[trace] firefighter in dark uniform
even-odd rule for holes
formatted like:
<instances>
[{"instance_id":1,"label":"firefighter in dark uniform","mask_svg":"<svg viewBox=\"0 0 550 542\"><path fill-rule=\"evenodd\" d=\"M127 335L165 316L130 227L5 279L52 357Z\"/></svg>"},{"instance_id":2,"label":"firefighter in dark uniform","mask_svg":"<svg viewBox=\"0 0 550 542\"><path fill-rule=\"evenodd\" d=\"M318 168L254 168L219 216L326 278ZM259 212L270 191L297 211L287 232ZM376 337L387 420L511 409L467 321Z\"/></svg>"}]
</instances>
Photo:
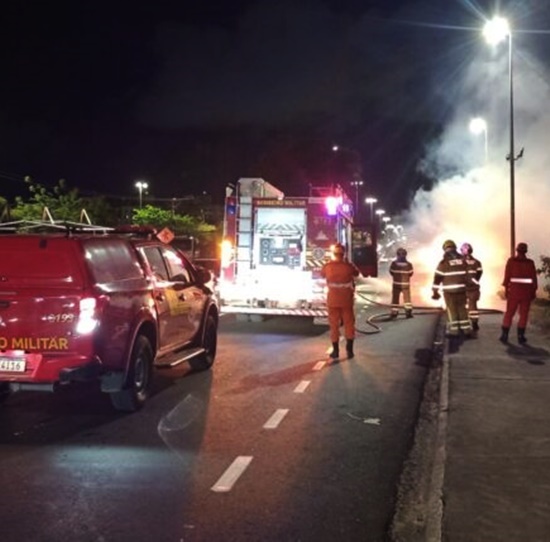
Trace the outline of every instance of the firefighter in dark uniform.
<instances>
[{"instance_id":1,"label":"firefighter in dark uniform","mask_svg":"<svg viewBox=\"0 0 550 542\"><path fill-rule=\"evenodd\" d=\"M502 332L499 340L505 344L508 340L508 335L515 313L519 308L519 318L517 326L517 330L518 342L524 345L527 341L525 334L531 302L536 298L536 293L538 285L536 268L532 259L527 258L528 245L522 242L517 245L515 257L509 258L506 264L503 285L505 289L505 294L507 302L506 309L502 323Z\"/></svg>"},{"instance_id":2,"label":"firefighter in dark uniform","mask_svg":"<svg viewBox=\"0 0 550 542\"><path fill-rule=\"evenodd\" d=\"M469 279L466 290L468 315L471 321L473 330L478 332L479 328L479 312L477 304L480 298L480 281L483 271L481 262L473 256L473 247L468 243L462 243L460 250L466 263Z\"/></svg>"},{"instance_id":3,"label":"firefighter in dark uniform","mask_svg":"<svg viewBox=\"0 0 550 542\"><path fill-rule=\"evenodd\" d=\"M353 348L355 335L355 318L354 309L355 277L359 276L360 272L356 266L345 259L345 250L343 244L337 243L332 247L332 260L323 265L321 272L321 276L326 279L328 291L327 298L328 319L330 328L330 339L332 344L331 359L339 359L339 347L340 327L343 322L347 357L354 358Z\"/></svg>"},{"instance_id":4,"label":"firefighter in dark uniform","mask_svg":"<svg viewBox=\"0 0 550 542\"><path fill-rule=\"evenodd\" d=\"M407 249L399 247L396 252L396 259L391 262L389 270L393 280L392 282L391 319L397 318L399 311L399 305L401 294L403 297L403 306L407 318L412 318L412 310L410 281L414 271L412 263L407 260Z\"/></svg>"},{"instance_id":5,"label":"firefighter in dark uniform","mask_svg":"<svg viewBox=\"0 0 550 542\"><path fill-rule=\"evenodd\" d=\"M472 336L472 327L466 306L467 302L466 295L466 288L469 281L467 270L467 266L463 258L457 251L456 244L451 240L446 240L443 245L444 254L443 259L439 262L434 275L432 299L440 299L439 289L443 291L447 314L447 334L450 336L459 336L461 331L466 336Z\"/></svg>"}]
</instances>

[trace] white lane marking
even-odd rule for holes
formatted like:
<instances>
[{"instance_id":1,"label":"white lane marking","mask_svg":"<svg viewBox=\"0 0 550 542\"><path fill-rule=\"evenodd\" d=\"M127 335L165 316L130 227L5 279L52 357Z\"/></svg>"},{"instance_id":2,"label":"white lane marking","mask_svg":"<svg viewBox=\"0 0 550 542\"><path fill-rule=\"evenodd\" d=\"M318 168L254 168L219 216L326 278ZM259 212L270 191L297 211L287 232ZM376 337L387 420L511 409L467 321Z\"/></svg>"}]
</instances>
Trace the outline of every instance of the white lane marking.
<instances>
[{"instance_id":1,"label":"white lane marking","mask_svg":"<svg viewBox=\"0 0 550 542\"><path fill-rule=\"evenodd\" d=\"M304 380L299 383L294 390L294 393L303 393L309 385L312 382L310 381Z\"/></svg>"},{"instance_id":2,"label":"white lane marking","mask_svg":"<svg viewBox=\"0 0 550 542\"><path fill-rule=\"evenodd\" d=\"M289 409L277 409L275 412L263 426L264 429L274 429L278 427L278 426L289 411Z\"/></svg>"},{"instance_id":3,"label":"white lane marking","mask_svg":"<svg viewBox=\"0 0 550 542\"><path fill-rule=\"evenodd\" d=\"M318 371L322 369L325 366L326 362L324 361L320 361L316 363L313 368L313 371Z\"/></svg>"},{"instance_id":4,"label":"white lane marking","mask_svg":"<svg viewBox=\"0 0 550 542\"><path fill-rule=\"evenodd\" d=\"M214 485L211 490L215 492L229 492L233 486L249 465L253 458L253 456L238 456Z\"/></svg>"}]
</instances>

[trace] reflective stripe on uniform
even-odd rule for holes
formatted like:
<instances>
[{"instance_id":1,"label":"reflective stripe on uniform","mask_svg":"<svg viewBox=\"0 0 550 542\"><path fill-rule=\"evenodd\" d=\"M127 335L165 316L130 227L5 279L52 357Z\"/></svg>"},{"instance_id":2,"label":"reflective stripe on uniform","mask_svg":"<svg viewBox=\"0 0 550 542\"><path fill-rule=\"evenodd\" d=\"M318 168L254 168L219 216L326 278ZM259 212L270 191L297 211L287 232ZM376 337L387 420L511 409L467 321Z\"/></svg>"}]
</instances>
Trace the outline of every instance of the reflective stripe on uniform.
<instances>
[{"instance_id":1,"label":"reflective stripe on uniform","mask_svg":"<svg viewBox=\"0 0 550 542\"><path fill-rule=\"evenodd\" d=\"M326 285L330 288L353 288L354 284L353 282L343 283L332 283L330 282Z\"/></svg>"},{"instance_id":2,"label":"reflective stripe on uniform","mask_svg":"<svg viewBox=\"0 0 550 542\"><path fill-rule=\"evenodd\" d=\"M443 276L453 276L464 275L466 274L466 270L458 271L444 272L437 270L436 271L435 273L440 275Z\"/></svg>"},{"instance_id":3,"label":"reflective stripe on uniform","mask_svg":"<svg viewBox=\"0 0 550 542\"><path fill-rule=\"evenodd\" d=\"M453 284L449 285L437 285L433 287L436 288L440 286L443 290L452 290L465 289L465 285L463 284Z\"/></svg>"},{"instance_id":4,"label":"reflective stripe on uniform","mask_svg":"<svg viewBox=\"0 0 550 542\"><path fill-rule=\"evenodd\" d=\"M534 281L530 278L512 278L511 277L510 282L515 283L528 284L532 284L533 282Z\"/></svg>"}]
</instances>

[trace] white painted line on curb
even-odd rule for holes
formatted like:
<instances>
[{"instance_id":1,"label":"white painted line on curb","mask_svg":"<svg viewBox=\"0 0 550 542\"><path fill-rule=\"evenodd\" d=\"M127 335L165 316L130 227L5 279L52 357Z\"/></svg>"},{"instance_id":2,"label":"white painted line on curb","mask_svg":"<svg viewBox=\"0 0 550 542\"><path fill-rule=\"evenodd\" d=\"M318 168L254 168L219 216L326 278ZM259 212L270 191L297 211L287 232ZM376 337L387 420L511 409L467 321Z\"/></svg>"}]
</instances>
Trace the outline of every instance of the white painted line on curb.
<instances>
[{"instance_id":1,"label":"white painted line on curb","mask_svg":"<svg viewBox=\"0 0 550 542\"><path fill-rule=\"evenodd\" d=\"M238 456L219 479L211 489L213 492L229 492L233 486L249 465L253 458L253 456Z\"/></svg>"},{"instance_id":2,"label":"white painted line on curb","mask_svg":"<svg viewBox=\"0 0 550 542\"><path fill-rule=\"evenodd\" d=\"M299 383L294 390L294 393L303 393L309 385L312 382L304 380Z\"/></svg>"},{"instance_id":3,"label":"white painted line on curb","mask_svg":"<svg viewBox=\"0 0 550 542\"><path fill-rule=\"evenodd\" d=\"M325 366L326 362L324 361L320 361L316 363L313 368L313 371L318 371L322 369Z\"/></svg>"},{"instance_id":4,"label":"white painted line on curb","mask_svg":"<svg viewBox=\"0 0 550 542\"><path fill-rule=\"evenodd\" d=\"M278 426L289 411L289 409L277 409L275 412L263 426L264 429L274 429L278 427Z\"/></svg>"}]
</instances>

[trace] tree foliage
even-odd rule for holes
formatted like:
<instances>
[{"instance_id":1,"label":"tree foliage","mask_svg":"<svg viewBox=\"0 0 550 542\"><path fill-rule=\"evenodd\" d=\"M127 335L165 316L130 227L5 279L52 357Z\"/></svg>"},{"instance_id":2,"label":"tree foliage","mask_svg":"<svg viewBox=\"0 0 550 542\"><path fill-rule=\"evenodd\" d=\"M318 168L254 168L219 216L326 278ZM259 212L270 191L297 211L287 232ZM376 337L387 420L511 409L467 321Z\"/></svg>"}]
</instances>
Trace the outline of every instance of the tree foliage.
<instances>
[{"instance_id":1,"label":"tree foliage","mask_svg":"<svg viewBox=\"0 0 550 542\"><path fill-rule=\"evenodd\" d=\"M53 189L49 189L27 176L24 180L27 185L29 193L27 198L19 196L15 198L15 206L8 212L8 203L0 197L0 212L3 220L47 220L51 217L56 221L84 222L89 218L93 224L104 226L116 226L120 224L121 209L116 209L101 197L81 197L77 189L69 189L65 179L60 179ZM147 205L142 208L132 210L131 220L133 224L154 226L157 230L167 227L177 236L193 237L202 246L217 245L216 239L218 230L216 226L205 221L202 206L197 206L197 216L176 213L174 209L168 210L151 205ZM128 219L122 219L122 223L128 223ZM86 210L86 216L82 213Z\"/></svg>"},{"instance_id":2,"label":"tree foliage","mask_svg":"<svg viewBox=\"0 0 550 542\"><path fill-rule=\"evenodd\" d=\"M133 216L133 223L143 225L151 225L159 229L166 227L173 231L175 235L199 236L201 234L216 231L216 226L206 223L199 218L188 215L179 215L170 211L151 205L147 205L142 208L134 209Z\"/></svg>"},{"instance_id":3,"label":"tree foliage","mask_svg":"<svg viewBox=\"0 0 550 542\"><path fill-rule=\"evenodd\" d=\"M55 220L63 220L78 221L83 207L82 199L79 197L77 189L68 189L65 179L60 179L52 191L49 190L39 183L34 182L31 177L27 176L23 181L27 184L30 195L28 199L18 196L15 199L15 206L12 211L12 215L14 219L39 220L43 218L46 207Z\"/></svg>"},{"instance_id":4,"label":"tree foliage","mask_svg":"<svg viewBox=\"0 0 550 542\"><path fill-rule=\"evenodd\" d=\"M24 180L27 186L30 195L26 198L19 196L15 197L15 206L8 211L7 202L2 213L2 219L21 220L37 220L48 219L46 209L51 217L56 221L65 221L80 222L85 221L83 210L94 225L110 226L116 225L112 218L116 216L111 205L102 197L85 198L80 196L77 188L69 189L65 179L60 179L51 191L41 184L33 181L28 175Z\"/></svg>"}]
</instances>

